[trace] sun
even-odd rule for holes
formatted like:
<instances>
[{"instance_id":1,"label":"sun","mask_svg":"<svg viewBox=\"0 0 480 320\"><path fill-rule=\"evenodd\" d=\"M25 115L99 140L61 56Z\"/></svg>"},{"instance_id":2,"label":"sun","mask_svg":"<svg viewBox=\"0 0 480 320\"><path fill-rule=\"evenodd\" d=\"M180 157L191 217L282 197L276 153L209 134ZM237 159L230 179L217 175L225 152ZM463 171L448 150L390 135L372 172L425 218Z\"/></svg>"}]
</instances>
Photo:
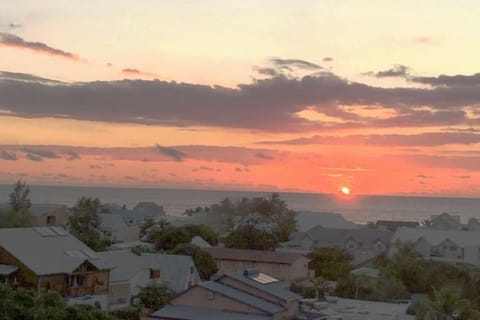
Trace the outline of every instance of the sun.
<instances>
[{"instance_id":1,"label":"sun","mask_svg":"<svg viewBox=\"0 0 480 320\"><path fill-rule=\"evenodd\" d=\"M341 192L345 195L349 195L350 193L350 188L349 188L345 186L341 188Z\"/></svg>"}]
</instances>

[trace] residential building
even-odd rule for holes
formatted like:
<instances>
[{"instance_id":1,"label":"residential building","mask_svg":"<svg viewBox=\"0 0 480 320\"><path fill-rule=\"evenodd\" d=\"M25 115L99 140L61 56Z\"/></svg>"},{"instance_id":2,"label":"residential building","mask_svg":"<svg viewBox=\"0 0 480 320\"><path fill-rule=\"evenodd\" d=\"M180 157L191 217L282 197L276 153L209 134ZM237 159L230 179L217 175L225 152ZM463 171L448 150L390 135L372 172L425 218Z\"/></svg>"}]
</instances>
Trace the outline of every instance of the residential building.
<instances>
[{"instance_id":1,"label":"residential building","mask_svg":"<svg viewBox=\"0 0 480 320\"><path fill-rule=\"evenodd\" d=\"M32 203L28 211L31 217L31 222L33 226L66 226L68 223L68 218L70 211L66 205L48 204ZM10 210L11 206L7 203L0 203L0 210Z\"/></svg>"},{"instance_id":2,"label":"residential building","mask_svg":"<svg viewBox=\"0 0 480 320\"><path fill-rule=\"evenodd\" d=\"M416 221L406 221L386 220L378 220L375 224L377 228L384 228L394 232L395 231L400 227L404 227L415 228L420 226L420 224Z\"/></svg>"},{"instance_id":3,"label":"residential building","mask_svg":"<svg viewBox=\"0 0 480 320\"><path fill-rule=\"evenodd\" d=\"M337 229L325 228L321 226L314 226L306 232L293 232L289 241L281 243L278 250L287 251L300 252L307 253L316 248L328 247L337 248L343 250L352 256L354 267L366 266L378 255L387 251L393 234L394 233L386 229L372 228L350 229Z\"/></svg>"},{"instance_id":4,"label":"residential building","mask_svg":"<svg viewBox=\"0 0 480 320\"><path fill-rule=\"evenodd\" d=\"M107 309L108 303L109 277L111 266L96 253L61 227L36 227L32 228L14 228L0 229L0 264L19 269L15 273L15 280L22 285L30 286L39 290L50 289L55 290L70 300L78 302L82 296L81 303L100 303L103 309Z\"/></svg>"},{"instance_id":5,"label":"residential building","mask_svg":"<svg viewBox=\"0 0 480 320\"><path fill-rule=\"evenodd\" d=\"M154 202L139 202L133 209L133 211L142 216L142 217L145 222L147 220L151 220L157 222L166 217L166 214L164 209L163 206L160 206Z\"/></svg>"},{"instance_id":6,"label":"residential building","mask_svg":"<svg viewBox=\"0 0 480 320\"><path fill-rule=\"evenodd\" d=\"M288 282L282 281L271 276L254 270L244 270L243 272L227 273L219 277L214 281L202 282L177 296L171 301L171 305L165 307L153 313L152 317L159 319L205 320L226 319L250 320L283 319L294 319L299 312L298 302L302 297L288 289Z\"/></svg>"},{"instance_id":7,"label":"residential building","mask_svg":"<svg viewBox=\"0 0 480 320\"><path fill-rule=\"evenodd\" d=\"M112 243L125 242L140 241L140 224L135 218L131 216L130 212L122 212L126 210L120 210L116 213L100 213L99 215L100 223L99 228L103 235L105 239Z\"/></svg>"},{"instance_id":8,"label":"residential building","mask_svg":"<svg viewBox=\"0 0 480 320\"><path fill-rule=\"evenodd\" d=\"M217 263L218 273L220 275L230 272L240 272L246 269L253 268L263 273L272 275L276 278L283 280L290 280L305 279L311 276L309 269L309 260L303 254L291 252L267 251L234 249L214 247L210 248L203 248L203 250L211 254Z\"/></svg>"},{"instance_id":9,"label":"residential building","mask_svg":"<svg viewBox=\"0 0 480 320\"><path fill-rule=\"evenodd\" d=\"M125 308L130 306L134 297L140 293L141 288L145 287L152 282L159 282L160 270L152 266L146 261L137 255L128 250L117 250L98 253L99 256L113 266L113 268L110 273L110 285L108 295L109 310L116 310Z\"/></svg>"},{"instance_id":10,"label":"residential building","mask_svg":"<svg viewBox=\"0 0 480 320\"><path fill-rule=\"evenodd\" d=\"M346 229L356 229L360 227L360 226L345 219L341 214L328 212L300 212L295 216L296 222L297 230L301 232L305 232L312 228L312 226L320 226L325 228Z\"/></svg>"},{"instance_id":11,"label":"residential building","mask_svg":"<svg viewBox=\"0 0 480 320\"><path fill-rule=\"evenodd\" d=\"M200 276L193 260L191 256L168 254L164 254L142 253L140 257L152 270L159 270L160 272L158 279L163 283L168 286L173 293L178 294L201 282Z\"/></svg>"},{"instance_id":12,"label":"residential building","mask_svg":"<svg viewBox=\"0 0 480 320\"><path fill-rule=\"evenodd\" d=\"M389 254L394 255L399 244L409 245L422 256L427 259L443 261L458 264L467 264L480 267L480 231L444 230L438 230L423 228L399 228L392 237L392 243Z\"/></svg>"},{"instance_id":13,"label":"residential building","mask_svg":"<svg viewBox=\"0 0 480 320\"><path fill-rule=\"evenodd\" d=\"M241 312L231 312L222 310L180 305L168 305L150 315L149 319L172 320L271 320L273 316L258 315L248 314Z\"/></svg>"},{"instance_id":14,"label":"residential building","mask_svg":"<svg viewBox=\"0 0 480 320\"><path fill-rule=\"evenodd\" d=\"M431 216L429 228L441 230L457 230L461 229L461 221L460 216L456 215L451 215L447 213L443 213L439 215L433 215Z\"/></svg>"},{"instance_id":15,"label":"residential building","mask_svg":"<svg viewBox=\"0 0 480 320\"><path fill-rule=\"evenodd\" d=\"M253 269L248 269L241 272L227 273L219 277L215 281L245 292L268 301L282 306L286 311L281 314L286 317L293 317L298 314L298 303L303 297L289 290L290 282L288 281L282 281Z\"/></svg>"}]
</instances>

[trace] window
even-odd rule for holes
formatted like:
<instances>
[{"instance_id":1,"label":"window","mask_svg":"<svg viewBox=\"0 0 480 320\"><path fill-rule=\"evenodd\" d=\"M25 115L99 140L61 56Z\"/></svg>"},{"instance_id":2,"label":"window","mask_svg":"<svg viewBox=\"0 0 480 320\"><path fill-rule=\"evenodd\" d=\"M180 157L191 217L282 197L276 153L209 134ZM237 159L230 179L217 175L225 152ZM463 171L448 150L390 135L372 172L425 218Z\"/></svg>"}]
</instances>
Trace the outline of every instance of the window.
<instances>
[{"instance_id":1,"label":"window","mask_svg":"<svg viewBox=\"0 0 480 320\"><path fill-rule=\"evenodd\" d=\"M54 216L47 216L47 220L46 221L47 225L54 225L56 222L56 217Z\"/></svg>"},{"instance_id":2,"label":"window","mask_svg":"<svg viewBox=\"0 0 480 320\"><path fill-rule=\"evenodd\" d=\"M215 292L209 291L208 291L207 295L207 299L209 300L213 300L215 298L214 293Z\"/></svg>"},{"instance_id":3,"label":"window","mask_svg":"<svg viewBox=\"0 0 480 320\"><path fill-rule=\"evenodd\" d=\"M152 279L156 279L160 278L160 270L156 269L151 269L150 272L150 278Z\"/></svg>"}]
</instances>

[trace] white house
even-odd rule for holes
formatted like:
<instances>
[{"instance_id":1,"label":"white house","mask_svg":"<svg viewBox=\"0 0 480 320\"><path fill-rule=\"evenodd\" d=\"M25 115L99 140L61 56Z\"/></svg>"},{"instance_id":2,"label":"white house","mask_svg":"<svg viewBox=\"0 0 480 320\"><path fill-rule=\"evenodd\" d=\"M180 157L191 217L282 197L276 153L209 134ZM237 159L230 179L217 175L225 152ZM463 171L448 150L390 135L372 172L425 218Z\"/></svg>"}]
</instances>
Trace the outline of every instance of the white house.
<instances>
[{"instance_id":1,"label":"white house","mask_svg":"<svg viewBox=\"0 0 480 320\"><path fill-rule=\"evenodd\" d=\"M397 249L397 244L402 244L409 245L424 258L448 262L458 264L468 264L476 266L480 266L480 231L444 230L438 230L423 228L399 228L392 237L392 246L391 244L389 255L393 255Z\"/></svg>"}]
</instances>

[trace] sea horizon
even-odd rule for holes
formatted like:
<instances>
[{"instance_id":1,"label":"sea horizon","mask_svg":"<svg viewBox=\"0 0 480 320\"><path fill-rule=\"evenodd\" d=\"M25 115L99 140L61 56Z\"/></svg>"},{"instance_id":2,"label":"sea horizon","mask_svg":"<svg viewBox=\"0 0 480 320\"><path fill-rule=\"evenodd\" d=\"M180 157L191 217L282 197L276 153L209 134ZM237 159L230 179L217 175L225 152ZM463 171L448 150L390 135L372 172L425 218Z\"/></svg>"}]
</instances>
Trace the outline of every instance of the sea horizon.
<instances>
[{"instance_id":1,"label":"sea horizon","mask_svg":"<svg viewBox=\"0 0 480 320\"><path fill-rule=\"evenodd\" d=\"M114 186L116 187L99 186L43 185L30 184L30 196L33 203L60 204L71 206L82 196L97 197L104 203L114 203L132 208L136 203L144 201L153 201L163 206L169 215L182 215L186 209L209 206L222 200L227 197L234 200L244 197L250 197L267 196L272 193L278 193L282 200L286 201L288 207L298 212L329 212L342 214L347 220L360 223L379 220L399 220L422 221L435 214L440 214L444 212L460 216L463 222L473 217L480 217L480 198L455 197L392 195L343 195L318 193L269 191L227 190L168 188L136 187ZM0 198L0 202L7 202L9 193L14 185L0 184Z\"/></svg>"}]
</instances>

